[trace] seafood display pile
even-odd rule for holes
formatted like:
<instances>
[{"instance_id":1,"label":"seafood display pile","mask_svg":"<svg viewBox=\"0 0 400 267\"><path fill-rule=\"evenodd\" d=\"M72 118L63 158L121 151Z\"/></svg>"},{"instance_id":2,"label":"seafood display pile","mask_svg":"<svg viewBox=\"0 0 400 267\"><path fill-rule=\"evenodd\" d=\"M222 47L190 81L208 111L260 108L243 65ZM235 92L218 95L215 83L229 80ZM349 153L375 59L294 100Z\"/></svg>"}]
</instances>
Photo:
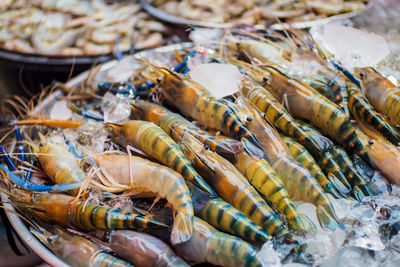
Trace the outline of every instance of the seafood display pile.
<instances>
[{"instance_id":1,"label":"seafood display pile","mask_svg":"<svg viewBox=\"0 0 400 267\"><path fill-rule=\"evenodd\" d=\"M337 266L345 264L377 266L393 264L400 259L399 239L400 209L400 158L398 126L400 122L400 88L372 66L347 69L315 43L308 32L291 31L285 36L279 33L238 35L226 34L223 41L200 45L186 44L179 49L147 51L139 56L129 56L111 66L94 68L77 84L57 84L27 103L21 98L3 100L1 108L0 172L2 192L25 220L32 233L57 256L72 266L97 266L106 263L112 266L185 266L202 263L224 266L280 266L291 262L308 266Z\"/></svg>"},{"instance_id":2,"label":"seafood display pile","mask_svg":"<svg viewBox=\"0 0 400 267\"><path fill-rule=\"evenodd\" d=\"M175 16L198 21L214 23L254 24L264 24L272 19L275 24L276 17L286 22L310 21L324 18L340 14L354 12L363 10L368 1L362 0L341 1L331 0L327 1L315 0L307 0L297 1L289 0L281 1L277 0L271 1L254 0L248 1L240 0L236 1L222 0L215 1L189 0L180 1L172 0L153 0L149 3L167 13Z\"/></svg>"},{"instance_id":3,"label":"seafood display pile","mask_svg":"<svg viewBox=\"0 0 400 267\"><path fill-rule=\"evenodd\" d=\"M127 51L131 49L140 49L159 46L163 43L163 37L167 28L143 11L137 1L114 1L96 0L51 1L41 0L24 1L15 0L11 1L0 1L0 45L3 49L31 54L66 56L98 55L121 51Z\"/></svg>"}]
</instances>

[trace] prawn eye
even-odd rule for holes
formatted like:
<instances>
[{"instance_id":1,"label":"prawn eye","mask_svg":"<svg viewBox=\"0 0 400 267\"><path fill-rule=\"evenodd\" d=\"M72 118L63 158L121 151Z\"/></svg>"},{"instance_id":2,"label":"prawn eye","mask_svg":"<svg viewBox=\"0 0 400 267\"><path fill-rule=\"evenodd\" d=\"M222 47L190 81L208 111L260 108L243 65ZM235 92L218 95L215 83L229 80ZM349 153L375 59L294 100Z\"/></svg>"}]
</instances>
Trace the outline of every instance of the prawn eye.
<instances>
[{"instance_id":1,"label":"prawn eye","mask_svg":"<svg viewBox=\"0 0 400 267\"><path fill-rule=\"evenodd\" d=\"M51 238L53 237L47 237L47 241L50 243L51 243L53 239Z\"/></svg>"},{"instance_id":2,"label":"prawn eye","mask_svg":"<svg viewBox=\"0 0 400 267\"><path fill-rule=\"evenodd\" d=\"M373 145L374 144L374 140L369 140L368 143L369 145Z\"/></svg>"},{"instance_id":3,"label":"prawn eye","mask_svg":"<svg viewBox=\"0 0 400 267\"><path fill-rule=\"evenodd\" d=\"M264 82L268 82L269 78L270 77L264 76L263 79Z\"/></svg>"},{"instance_id":4,"label":"prawn eye","mask_svg":"<svg viewBox=\"0 0 400 267\"><path fill-rule=\"evenodd\" d=\"M160 83L162 79L160 78L158 78L156 79L157 83Z\"/></svg>"},{"instance_id":5,"label":"prawn eye","mask_svg":"<svg viewBox=\"0 0 400 267\"><path fill-rule=\"evenodd\" d=\"M364 72L360 72L359 76L360 74L360 78L364 78L365 75Z\"/></svg>"},{"instance_id":6,"label":"prawn eye","mask_svg":"<svg viewBox=\"0 0 400 267\"><path fill-rule=\"evenodd\" d=\"M42 143L41 141L39 144L40 147L43 147L44 145L43 141Z\"/></svg>"},{"instance_id":7,"label":"prawn eye","mask_svg":"<svg viewBox=\"0 0 400 267\"><path fill-rule=\"evenodd\" d=\"M247 121L250 122L254 119L253 118L249 116L249 117L246 118Z\"/></svg>"}]
</instances>

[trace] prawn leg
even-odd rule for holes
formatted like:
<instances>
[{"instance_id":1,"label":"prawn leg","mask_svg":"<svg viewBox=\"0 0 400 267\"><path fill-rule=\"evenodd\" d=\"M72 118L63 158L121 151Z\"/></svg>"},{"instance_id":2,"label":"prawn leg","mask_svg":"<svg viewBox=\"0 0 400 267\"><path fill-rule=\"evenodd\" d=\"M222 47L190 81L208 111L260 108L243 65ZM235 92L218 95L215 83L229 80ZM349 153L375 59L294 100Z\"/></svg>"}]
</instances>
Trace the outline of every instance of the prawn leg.
<instances>
[{"instance_id":1,"label":"prawn leg","mask_svg":"<svg viewBox=\"0 0 400 267\"><path fill-rule=\"evenodd\" d=\"M77 190L81 187L81 183L74 183L58 185L50 186L34 184L28 181L24 181L21 177L15 174L10 171L4 166L0 163L0 169L5 173L6 173L7 178L19 188L25 190L29 191L44 192L60 192L73 190Z\"/></svg>"},{"instance_id":2,"label":"prawn leg","mask_svg":"<svg viewBox=\"0 0 400 267\"><path fill-rule=\"evenodd\" d=\"M68 128L71 129L77 128L83 125L85 123L82 121L65 120L53 119L30 119L28 120L23 120L12 122L11 125L17 125L15 126L22 125L42 125L50 127Z\"/></svg>"}]
</instances>

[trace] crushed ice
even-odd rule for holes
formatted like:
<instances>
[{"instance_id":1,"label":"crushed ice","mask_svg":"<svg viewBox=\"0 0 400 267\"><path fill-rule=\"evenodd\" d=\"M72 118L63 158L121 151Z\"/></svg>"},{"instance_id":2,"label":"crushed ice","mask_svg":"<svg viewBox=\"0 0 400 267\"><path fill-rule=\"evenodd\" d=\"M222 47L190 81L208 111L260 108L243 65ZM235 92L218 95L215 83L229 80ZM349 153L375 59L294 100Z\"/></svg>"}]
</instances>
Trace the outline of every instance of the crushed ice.
<instances>
[{"instance_id":1,"label":"crushed ice","mask_svg":"<svg viewBox=\"0 0 400 267\"><path fill-rule=\"evenodd\" d=\"M296 208L296 209L298 212L303 214L307 216L314 224L317 228L317 229L321 229L316 213L316 206L310 203L301 202L297 202L296 204L295 202Z\"/></svg>"},{"instance_id":2,"label":"crushed ice","mask_svg":"<svg viewBox=\"0 0 400 267\"><path fill-rule=\"evenodd\" d=\"M375 65L378 63L390 54L390 48L385 38L377 34L369 33L350 27L343 26L338 24L325 24L312 27L311 33L315 41L321 46L331 53L334 59L342 63L347 68L351 69L355 67L367 67Z\"/></svg>"},{"instance_id":3,"label":"crushed ice","mask_svg":"<svg viewBox=\"0 0 400 267\"><path fill-rule=\"evenodd\" d=\"M128 119L131 113L131 107L128 99L121 97L116 96L109 92L108 92L103 96L102 105L102 110L104 114L104 121L107 122L116 122Z\"/></svg>"},{"instance_id":4,"label":"crushed ice","mask_svg":"<svg viewBox=\"0 0 400 267\"><path fill-rule=\"evenodd\" d=\"M120 61L114 66L107 71L106 76L106 81L115 82L122 82L126 81L134 74L137 69L141 68L142 64L141 64L136 60L132 57L126 57Z\"/></svg>"},{"instance_id":5,"label":"crushed ice","mask_svg":"<svg viewBox=\"0 0 400 267\"><path fill-rule=\"evenodd\" d=\"M400 197L392 194L364 198L362 202L344 199L330 199L345 229L338 228L334 230L326 229L320 229L313 233L291 233L280 236L264 244L258 255L260 257L270 257L266 259L262 259L266 266L287 266L284 264L304 264L308 266L322 266L326 267L337 266L396 266L400 259ZM315 205L296 204L299 211L307 215L315 222ZM393 194L400 194L400 188L394 185ZM276 256L280 259L282 265L277 265Z\"/></svg>"},{"instance_id":6,"label":"crushed ice","mask_svg":"<svg viewBox=\"0 0 400 267\"><path fill-rule=\"evenodd\" d=\"M277 252L274 250L273 245L271 241L265 242L261 249L257 254L257 256L263 265L263 266L278 267L282 266L281 264L281 260Z\"/></svg>"},{"instance_id":7,"label":"crushed ice","mask_svg":"<svg viewBox=\"0 0 400 267\"><path fill-rule=\"evenodd\" d=\"M220 41L224 33L224 30L220 29L202 28L196 28L196 30L190 32L189 37L190 40L192 41L197 45L205 44L209 44L213 42L217 42Z\"/></svg>"},{"instance_id":8,"label":"crushed ice","mask_svg":"<svg viewBox=\"0 0 400 267\"><path fill-rule=\"evenodd\" d=\"M72 115L72 111L70 110L68 106L68 102L65 100L59 100L61 101L56 101L52 107L50 113L50 118L53 119L67 120L71 119Z\"/></svg>"},{"instance_id":9,"label":"crushed ice","mask_svg":"<svg viewBox=\"0 0 400 267\"><path fill-rule=\"evenodd\" d=\"M219 99L237 92L239 88L241 82L242 76L237 67L231 64L209 63L198 65L190 71L190 75L191 79L202 85L204 87L215 97Z\"/></svg>"}]
</instances>

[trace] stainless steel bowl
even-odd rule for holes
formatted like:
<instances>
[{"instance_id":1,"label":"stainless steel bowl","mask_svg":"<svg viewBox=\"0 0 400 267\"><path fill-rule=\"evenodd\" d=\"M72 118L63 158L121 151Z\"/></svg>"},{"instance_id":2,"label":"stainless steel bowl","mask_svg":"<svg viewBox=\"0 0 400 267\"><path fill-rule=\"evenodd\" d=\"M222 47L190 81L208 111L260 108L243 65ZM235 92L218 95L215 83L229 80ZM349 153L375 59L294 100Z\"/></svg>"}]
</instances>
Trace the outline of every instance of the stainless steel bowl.
<instances>
[{"instance_id":1,"label":"stainless steel bowl","mask_svg":"<svg viewBox=\"0 0 400 267\"><path fill-rule=\"evenodd\" d=\"M8 200L7 196L2 192L0 192L1 199L6 210L7 216L16 232L24 242L27 245L40 257L51 266L64 267L69 266L55 255L34 236L31 233L28 228L19 216L15 214L15 210ZM130 56L138 58L148 55L154 52L161 53L169 53L173 51L185 49L194 45L190 43L181 43L149 50L142 51ZM53 105L57 98L61 95L61 91L56 91L55 93L47 97L41 104L33 110L32 115L38 114L40 112L46 113ZM89 72L87 71L80 74L68 82L66 86L73 87L79 86L86 78ZM107 71L119 62L115 60L113 60L103 64L100 68L100 72Z\"/></svg>"}]
</instances>

